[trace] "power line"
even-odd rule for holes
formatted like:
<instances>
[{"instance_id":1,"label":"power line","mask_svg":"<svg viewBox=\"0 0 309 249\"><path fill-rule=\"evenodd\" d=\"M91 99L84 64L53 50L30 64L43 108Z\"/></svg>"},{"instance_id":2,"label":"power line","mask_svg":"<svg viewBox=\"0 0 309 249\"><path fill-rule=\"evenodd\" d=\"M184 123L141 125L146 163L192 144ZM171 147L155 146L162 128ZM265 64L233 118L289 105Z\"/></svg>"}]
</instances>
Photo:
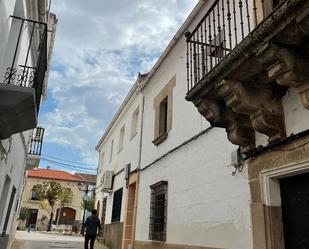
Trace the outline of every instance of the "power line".
<instances>
[{"instance_id":1,"label":"power line","mask_svg":"<svg viewBox=\"0 0 309 249\"><path fill-rule=\"evenodd\" d=\"M41 159L52 164L60 166L65 166L69 168L76 169L86 170L91 171L97 171L97 169L93 168L89 168L77 166L64 163L55 161L53 160L51 160L47 158L41 157Z\"/></svg>"},{"instance_id":2,"label":"power line","mask_svg":"<svg viewBox=\"0 0 309 249\"><path fill-rule=\"evenodd\" d=\"M64 159L62 159L58 157L51 156L46 154L42 154L42 156L48 158L52 158L49 160L54 159L59 160L65 162L67 162L80 165L89 166L90 166L89 164L77 162Z\"/></svg>"},{"instance_id":3,"label":"power line","mask_svg":"<svg viewBox=\"0 0 309 249\"><path fill-rule=\"evenodd\" d=\"M55 165L55 166L66 169L69 170L67 169L71 170L75 170L77 169L73 168L67 166ZM81 172L89 174L93 174L92 170L91 173L89 170L85 169L82 170L78 170L78 172Z\"/></svg>"}]
</instances>

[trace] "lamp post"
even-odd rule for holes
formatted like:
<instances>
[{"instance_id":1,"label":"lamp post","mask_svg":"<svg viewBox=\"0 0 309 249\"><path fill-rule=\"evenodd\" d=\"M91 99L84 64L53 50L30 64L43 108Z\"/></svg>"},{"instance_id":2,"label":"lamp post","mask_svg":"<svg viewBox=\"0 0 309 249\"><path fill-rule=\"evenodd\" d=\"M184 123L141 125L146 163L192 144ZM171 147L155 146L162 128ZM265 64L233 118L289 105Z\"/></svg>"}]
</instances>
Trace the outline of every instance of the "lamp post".
<instances>
[{"instance_id":1,"label":"lamp post","mask_svg":"<svg viewBox=\"0 0 309 249\"><path fill-rule=\"evenodd\" d=\"M84 226L86 215L85 198L87 198L88 200L89 196L88 195L89 191L93 191L93 195L90 197L95 198L95 186L93 189L89 189L89 183L85 183L85 188L83 188L84 183L80 183L79 182L78 187L79 190L84 192L83 203L83 216L82 225L81 234L83 234L84 230Z\"/></svg>"},{"instance_id":2,"label":"lamp post","mask_svg":"<svg viewBox=\"0 0 309 249\"><path fill-rule=\"evenodd\" d=\"M83 189L83 185L84 184L80 183L78 185L79 190L84 192L83 201L83 216L82 225L81 234L83 234L84 230L85 217L86 213L85 203L84 199L88 197L89 188L89 184L87 183L86 182L86 187L87 188Z\"/></svg>"}]
</instances>

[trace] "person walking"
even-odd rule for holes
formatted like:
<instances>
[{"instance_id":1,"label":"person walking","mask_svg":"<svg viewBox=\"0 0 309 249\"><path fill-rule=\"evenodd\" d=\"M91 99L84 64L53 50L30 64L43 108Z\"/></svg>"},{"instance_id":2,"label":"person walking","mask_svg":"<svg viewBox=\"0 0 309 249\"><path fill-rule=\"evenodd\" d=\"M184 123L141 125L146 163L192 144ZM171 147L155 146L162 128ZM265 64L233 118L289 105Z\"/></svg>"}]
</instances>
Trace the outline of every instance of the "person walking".
<instances>
[{"instance_id":1,"label":"person walking","mask_svg":"<svg viewBox=\"0 0 309 249\"><path fill-rule=\"evenodd\" d=\"M88 249L88 246L90 240L90 249L94 249L94 245L96 237L99 235L101 228L101 226L99 218L97 216L97 210L92 210L92 215L87 218L84 224L83 230L84 228L83 236L85 232L85 239L84 248L87 249Z\"/></svg>"}]
</instances>

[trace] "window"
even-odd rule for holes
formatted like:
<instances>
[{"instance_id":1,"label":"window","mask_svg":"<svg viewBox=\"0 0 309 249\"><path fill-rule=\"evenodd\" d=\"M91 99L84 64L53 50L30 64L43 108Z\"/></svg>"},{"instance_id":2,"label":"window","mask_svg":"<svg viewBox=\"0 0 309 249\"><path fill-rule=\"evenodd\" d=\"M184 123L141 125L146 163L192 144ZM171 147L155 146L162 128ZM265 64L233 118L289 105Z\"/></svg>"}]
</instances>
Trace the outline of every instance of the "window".
<instances>
[{"instance_id":1,"label":"window","mask_svg":"<svg viewBox=\"0 0 309 249\"><path fill-rule=\"evenodd\" d=\"M168 99L167 97L160 103L159 118L159 135L161 135L165 133L167 133L167 121L168 103Z\"/></svg>"},{"instance_id":2,"label":"window","mask_svg":"<svg viewBox=\"0 0 309 249\"><path fill-rule=\"evenodd\" d=\"M121 128L119 136L119 143L118 152L119 152L123 149L124 139L125 129L125 125Z\"/></svg>"},{"instance_id":3,"label":"window","mask_svg":"<svg viewBox=\"0 0 309 249\"><path fill-rule=\"evenodd\" d=\"M166 181L162 181L150 186L151 190L150 213L150 219L149 236L149 240L162 241L162 242L166 241L166 232L167 210L167 189L168 185Z\"/></svg>"},{"instance_id":4,"label":"window","mask_svg":"<svg viewBox=\"0 0 309 249\"><path fill-rule=\"evenodd\" d=\"M122 188L114 192L113 200L112 215L111 222L119 222L120 220L121 215L122 199L123 190Z\"/></svg>"},{"instance_id":5,"label":"window","mask_svg":"<svg viewBox=\"0 0 309 249\"><path fill-rule=\"evenodd\" d=\"M131 138L133 138L137 133L138 126L139 110L139 106L134 112L132 116L131 134Z\"/></svg>"},{"instance_id":6,"label":"window","mask_svg":"<svg viewBox=\"0 0 309 249\"><path fill-rule=\"evenodd\" d=\"M30 199L33 200L39 200L38 196L37 195L34 191L31 191L31 195Z\"/></svg>"},{"instance_id":7,"label":"window","mask_svg":"<svg viewBox=\"0 0 309 249\"><path fill-rule=\"evenodd\" d=\"M109 162L112 162L113 150L114 144L114 140L111 141L111 146L110 155Z\"/></svg>"},{"instance_id":8,"label":"window","mask_svg":"<svg viewBox=\"0 0 309 249\"><path fill-rule=\"evenodd\" d=\"M155 130L154 134L155 134L153 142L153 144L157 146L160 144L167 138L168 134L172 127L172 118L173 96L173 88L175 87L176 83L176 76L174 76L169 82L155 98L154 100L155 118Z\"/></svg>"}]
</instances>

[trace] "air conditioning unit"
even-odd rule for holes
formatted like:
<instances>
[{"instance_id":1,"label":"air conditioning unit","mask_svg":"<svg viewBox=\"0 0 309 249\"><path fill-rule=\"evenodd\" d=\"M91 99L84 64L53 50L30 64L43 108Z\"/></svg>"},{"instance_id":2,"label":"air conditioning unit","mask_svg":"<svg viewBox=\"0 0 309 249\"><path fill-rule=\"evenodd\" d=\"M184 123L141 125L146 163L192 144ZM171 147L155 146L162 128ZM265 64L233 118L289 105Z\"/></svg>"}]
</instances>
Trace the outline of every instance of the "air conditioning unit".
<instances>
[{"instance_id":1,"label":"air conditioning unit","mask_svg":"<svg viewBox=\"0 0 309 249\"><path fill-rule=\"evenodd\" d=\"M126 164L124 168L124 178L125 180L129 180L130 173L131 169L131 164L129 163L130 164Z\"/></svg>"},{"instance_id":2,"label":"air conditioning unit","mask_svg":"<svg viewBox=\"0 0 309 249\"><path fill-rule=\"evenodd\" d=\"M102 178L102 186L103 192L108 192L112 190L112 185L113 175L113 171L105 171Z\"/></svg>"}]
</instances>

